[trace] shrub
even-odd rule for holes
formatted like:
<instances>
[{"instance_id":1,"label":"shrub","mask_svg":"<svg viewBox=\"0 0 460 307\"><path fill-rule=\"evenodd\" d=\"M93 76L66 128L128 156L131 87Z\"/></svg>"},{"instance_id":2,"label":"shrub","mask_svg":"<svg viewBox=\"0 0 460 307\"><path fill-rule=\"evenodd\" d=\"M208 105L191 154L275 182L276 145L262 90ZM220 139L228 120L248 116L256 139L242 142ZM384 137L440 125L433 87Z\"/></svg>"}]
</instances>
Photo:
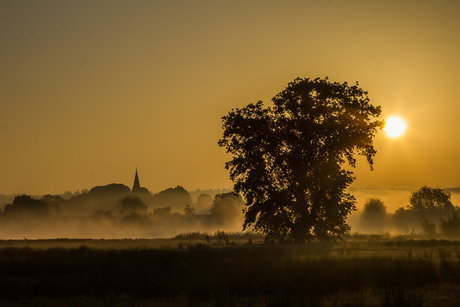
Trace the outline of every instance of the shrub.
<instances>
[{"instance_id":1,"label":"shrub","mask_svg":"<svg viewBox=\"0 0 460 307\"><path fill-rule=\"evenodd\" d=\"M447 218L447 220L445 219L440 218L440 227L441 233L449 237L460 236L460 217L456 211L453 211Z\"/></svg>"}]
</instances>

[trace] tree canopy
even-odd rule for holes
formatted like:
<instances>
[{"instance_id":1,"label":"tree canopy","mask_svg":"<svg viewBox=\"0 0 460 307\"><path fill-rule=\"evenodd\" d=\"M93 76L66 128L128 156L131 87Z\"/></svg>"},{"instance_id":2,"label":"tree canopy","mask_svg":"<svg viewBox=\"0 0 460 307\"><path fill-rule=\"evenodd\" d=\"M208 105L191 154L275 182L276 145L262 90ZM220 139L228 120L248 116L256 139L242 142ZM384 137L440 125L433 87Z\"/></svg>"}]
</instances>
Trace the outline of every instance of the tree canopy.
<instances>
[{"instance_id":1,"label":"tree canopy","mask_svg":"<svg viewBox=\"0 0 460 307\"><path fill-rule=\"evenodd\" d=\"M387 212L386 207L384 203L381 199L377 198L369 198L364 205L364 209L361 216L361 227L363 227L365 231L371 231L376 232L382 230L385 224L387 217Z\"/></svg>"},{"instance_id":2,"label":"tree canopy","mask_svg":"<svg viewBox=\"0 0 460 307\"><path fill-rule=\"evenodd\" d=\"M215 222L219 225L223 225L231 223L236 220L240 220L242 216L242 210L244 207L244 201L240 195L230 192L228 193L216 194L210 210L211 215L214 219Z\"/></svg>"},{"instance_id":3,"label":"tree canopy","mask_svg":"<svg viewBox=\"0 0 460 307\"><path fill-rule=\"evenodd\" d=\"M445 190L438 187L433 187L423 186L417 190L412 193L410 197L410 206L408 206L408 210L421 211L451 211L455 209L451 201L451 193Z\"/></svg>"},{"instance_id":4,"label":"tree canopy","mask_svg":"<svg viewBox=\"0 0 460 307\"><path fill-rule=\"evenodd\" d=\"M181 186L177 186L174 188L169 188L153 195L152 198L152 203L153 207L169 207L175 210L183 210L185 204L193 205L193 203L190 195L188 191Z\"/></svg>"},{"instance_id":5,"label":"tree canopy","mask_svg":"<svg viewBox=\"0 0 460 307\"><path fill-rule=\"evenodd\" d=\"M114 183L103 186L98 186L94 187L90 190L88 194L91 195L98 195L117 194L126 194L130 192L130 188L127 186L123 184L117 184Z\"/></svg>"},{"instance_id":6,"label":"tree canopy","mask_svg":"<svg viewBox=\"0 0 460 307\"><path fill-rule=\"evenodd\" d=\"M13 215L22 216L27 215L32 216L43 217L48 216L50 212L49 207L45 201L41 200L35 199L28 195L21 195L15 197L13 203L5 205L3 214L8 215Z\"/></svg>"},{"instance_id":7,"label":"tree canopy","mask_svg":"<svg viewBox=\"0 0 460 307\"><path fill-rule=\"evenodd\" d=\"M122 199L121 204L121 209L120 214L125 215L135 212L135 213L146 214L147 214L148 207L145 205L141 198L140 198L136 196L127 196Z\"/></svg>"},{"instance_id":8,"label":"tree canopy","mask_svg":"<svg viewBox=\"0 0 460 307\"><path fill-rule=\"evenodd\" d=\"M381 107L370 104L367 93L356 85L350 86L346 83L330 82L327 77L323 79L295 79L288 87L273 98L274 107L265 107L261 101L239 109L233 109L223 119L223 138L219 140L219 146L225 147L234 157L225 164L234 183L234 191L244 195L246 202L244 229L253 224L255 229L265 232L268 240L304 242L312 239L325 240L339 238L350 229L345 220L346 216L355 208L356 199L344 190L354 181L353 173L342 168L346 162L354 168L356 163L355 154L365 156L372 170L375 151L373 144L373 139L378 129L382 129L384 121L373 120L381 114Z\"/></svg>"}]
</instances>

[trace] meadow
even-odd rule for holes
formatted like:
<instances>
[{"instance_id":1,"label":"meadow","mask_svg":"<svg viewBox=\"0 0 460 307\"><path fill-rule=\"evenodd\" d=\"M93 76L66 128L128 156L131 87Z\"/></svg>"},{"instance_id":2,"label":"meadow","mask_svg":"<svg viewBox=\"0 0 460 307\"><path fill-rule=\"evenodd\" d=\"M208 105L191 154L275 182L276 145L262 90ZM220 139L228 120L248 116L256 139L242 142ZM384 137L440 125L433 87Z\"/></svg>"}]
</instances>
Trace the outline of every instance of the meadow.
<instances>
[{"instance_id":1,"label":"meadow","mask_svg":"<svg viewBox=\"0 0 460 307\"><path fill-rule=\"evenodd\" d=\"M460 305L460 241L384 235L356 235L348 237L344 242L297 245L265 245L261 236L245 234L218 232L214 234L200 233L186 233L171 239L95 240L73 239L39 240L0 240L0 304L12 306L172 306L453 306Z\"/></svg>"}]
</instances>

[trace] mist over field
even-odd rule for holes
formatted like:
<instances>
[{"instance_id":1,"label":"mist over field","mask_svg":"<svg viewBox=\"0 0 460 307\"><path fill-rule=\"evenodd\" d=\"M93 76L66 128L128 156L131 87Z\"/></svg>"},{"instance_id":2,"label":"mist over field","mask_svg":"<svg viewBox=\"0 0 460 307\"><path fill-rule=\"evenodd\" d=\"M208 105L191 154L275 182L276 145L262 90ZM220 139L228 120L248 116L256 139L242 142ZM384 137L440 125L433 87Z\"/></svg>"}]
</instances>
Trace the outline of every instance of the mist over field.
<instances>
[{"instance_id":1,"label":"mist over field","mask_svg":"<svg viewBox=\"0 0 460 307\"><path fill-rule=\"evenodd\" d=\"M156 193L151 193L147 190L139 194L133 194L129 187L119 184L112 184L72 193L68 192L60 195L32 196L28 198L18 195L0 195L0 239L91 238L95 239L138 238L170 238L182 233L191 232L203 232L214 233L218 230L222 231L237 232L242 231L244 202L242 198L233 194L228 190L198 190L189 192L179 186ZM357 201L357 208L347 219L353 233L406 233L415 229L418 233L422 231L418 221L408 221L406 226L400 224L396 225L392 218L396 209L408 206L412 189L368 189L350 188L349 192L355 196ZM363 216L365 204L372 199L378 199L385 205L385 211L383 215L376 217ZM460 193L455 189L451 189L453 206L460 204Z\"/></svg>"},{"instance_id":2,"label":"mist over field","mask_svg":"<svg viewBox=\"0 0 460 307\"><path fill-rule=\"evenodd\" d=\"M30 196L26 195L3 195L0 199L8 202L1 205L2 211L0 215L0 239L25 239L68 238L111 238L171 238L181 233L197 231L213 233L217 231L241 231L243 222L242 210L244 206L242 198L226 190L210 190L204 191L198 190L191 193L179 186L165 190L155 194L150 193L147 189L134 192L124 185L120 184L112 184L104 186L98 186L82 193L67 194L70 198L66 199L61 195Z\"/></svg>"},{"instance_id":3,"label":"mist over field","mask_svg":"<svg viewBox=\"0 0 460 307\"><path fill-rule=\"evenodd\" d=\"M382 189L350 188L347 190L357 199L357 210L352 212L347 219L348 223L352 227L351 232L382 234L383 233L397 234L424 233L419 219L407 219L400 221L395 221L395 211L401 208L407 208L411 194L417 190L413 189L396 188ZM365 205L372 200L380 200L385 207L385 214L375 217L363 216ZM455 207L460 206L460 188L449 188L444 189L450 193L452 203ZM438 215L435 220L440 218Z\"/></svg>"}]
</instances>

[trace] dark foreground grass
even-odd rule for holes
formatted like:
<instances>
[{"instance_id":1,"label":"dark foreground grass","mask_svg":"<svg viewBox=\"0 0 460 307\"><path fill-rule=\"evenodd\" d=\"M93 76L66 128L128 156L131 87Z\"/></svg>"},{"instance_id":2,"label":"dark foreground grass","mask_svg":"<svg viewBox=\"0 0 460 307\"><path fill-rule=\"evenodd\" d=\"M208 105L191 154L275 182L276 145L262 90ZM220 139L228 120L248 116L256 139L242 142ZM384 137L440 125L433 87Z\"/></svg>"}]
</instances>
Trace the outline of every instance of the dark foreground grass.
<instances>
[{"instance_id":1,"label":"dark foreground grass","mask_svg":"<svg viewBox=\"0 0 460 307\"><path fill-rule=\"evenodd\" d=\"M53 302L72 301L84 298L89 301L87 305L116 306L125 301L129 304L152 306L398 306L426 306L431 294L426 290L441 285L446 289L457 289L460 284L460 262L458 258L432 259L403 256L395 257L374 255L369 257L339 256L327 256L325 252L309 246L274 246L260 245L211 248L202 243L185 249L141 249L107 250L91 249L85 246L69 249L60 248L34 249L27 247L6 247L0 249L0 303L41 302ZM459 296L449 294L449 305L453 306L460 302Z\"/></svg>"}]
</instances>

